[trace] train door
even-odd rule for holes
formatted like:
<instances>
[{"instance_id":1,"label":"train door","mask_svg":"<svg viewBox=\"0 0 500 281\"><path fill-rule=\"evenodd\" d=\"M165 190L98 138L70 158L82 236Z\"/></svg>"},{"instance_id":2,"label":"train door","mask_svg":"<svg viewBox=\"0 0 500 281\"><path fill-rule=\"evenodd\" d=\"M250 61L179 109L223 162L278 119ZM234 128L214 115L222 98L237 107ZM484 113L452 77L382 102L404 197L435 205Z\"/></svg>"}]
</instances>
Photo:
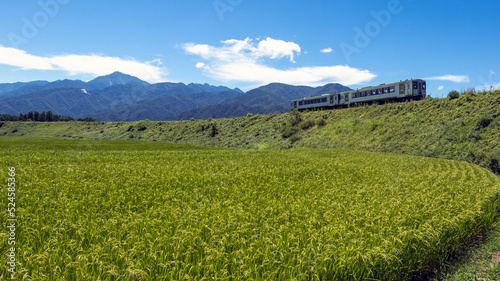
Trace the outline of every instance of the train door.
<instances>
[{"instance_id":1,"label":"train door","mask_svg":"<svg viewBox=\"0 0 500 281\"><path fill-rule=\"evenodd\" d=\"M420 87L421 89L421 84L417 81L411 81L413 82L412 85L413 88L412 95L417 96L419 93L420 88L419 90Z\"/></svg>"},{"instance_id":2,"label":"train door","mask_svg":"<svg viewBox=\"0 0 500 281\"><path fill-rule=\"evenodd\" d=\"M405 93L405 84L399 84L399 93L400 95L404 95Z\"/></svg>"},{"instance_id":3,"label":"train door","mask_svg":"<svg viewBox=\"0 0 500 281\"><path fill-rule=\"evenodd\" d=\"M337 105L338 103L336 100L336 95L330 95L329 100L330 98L330 105L333 106Z\"/></svg>"}]
</instances>

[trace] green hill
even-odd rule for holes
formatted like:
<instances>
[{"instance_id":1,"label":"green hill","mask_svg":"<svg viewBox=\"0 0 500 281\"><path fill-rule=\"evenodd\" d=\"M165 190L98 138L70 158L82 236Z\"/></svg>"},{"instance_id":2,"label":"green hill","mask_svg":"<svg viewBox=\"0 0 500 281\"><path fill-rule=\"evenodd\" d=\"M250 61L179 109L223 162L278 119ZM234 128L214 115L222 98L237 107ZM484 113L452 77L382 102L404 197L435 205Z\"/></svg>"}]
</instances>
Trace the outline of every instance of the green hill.
<instances>
[{"instance_id":1,"label":"green hill","mask_svg":"<svg viewBox=\"0 0 500 281\"><path fill-rule=\"evenodd\" d=\"M500 90L492 92L464 93L455 99L429 99L414 102L359 106L345 109L313 112L261 115L224 119L192 120L169 122L164 121L114 122L99 122L95 123L75 122L62 123L2 122L0 128L0 136L44 136L89 139L115 139L146 140L226 147L259 149L320 148L344 148L369 151L398 153L459 160L481 165L500 175L500 144Z\"/></svg>"}]
</instances>

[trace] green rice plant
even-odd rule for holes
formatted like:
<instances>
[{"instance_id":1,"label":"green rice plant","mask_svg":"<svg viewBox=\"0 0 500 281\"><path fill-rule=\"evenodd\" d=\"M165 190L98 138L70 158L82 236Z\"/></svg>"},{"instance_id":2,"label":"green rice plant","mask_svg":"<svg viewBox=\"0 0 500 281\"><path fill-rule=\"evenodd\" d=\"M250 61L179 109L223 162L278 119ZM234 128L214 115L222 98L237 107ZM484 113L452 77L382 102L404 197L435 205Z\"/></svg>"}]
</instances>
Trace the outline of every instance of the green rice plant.
<instances>
[{"instance_id":1,"label":"green rice plant","mask_svg":"<svg viewBox=\"0 0 500 281\"><path fill-rule=\"evenodd\" d=\"M0 138L0 169L16 166L17 192L16 203L19 222L16 234L17 259L16 274L20 279L33 280L374 280L408 280L431 273L457 248L466 243L477 233L493 224L499 205L500 180L492 173L480 167L460 162L401 155L340 150L275 150L263 151L219 149L154 142L120 141L79 141L44 139ZM8 252L7 231L4 227L0 242L2 253ZM6 263L0 264L0 276L9 276ZM0 182L6 183L7 172L0 174ZM7 197L0 197L1 206L7 206ZM0 219L6 222L6 211L0 213Z\"/></svg>"}]
</instances>

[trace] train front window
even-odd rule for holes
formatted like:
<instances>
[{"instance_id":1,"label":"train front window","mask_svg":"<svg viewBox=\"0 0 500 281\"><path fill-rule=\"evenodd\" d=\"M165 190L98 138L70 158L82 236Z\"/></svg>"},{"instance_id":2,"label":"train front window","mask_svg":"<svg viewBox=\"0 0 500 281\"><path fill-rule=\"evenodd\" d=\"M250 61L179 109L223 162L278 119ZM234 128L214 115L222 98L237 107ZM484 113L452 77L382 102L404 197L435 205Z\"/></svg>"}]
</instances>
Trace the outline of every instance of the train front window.
<instances>
[{"instance_id":1,"label":"train front window","mask_svg":"<svg viewBox=\"0 0 500 281\"><path fill-rule=\"evenodd\" d=\"M422 89L425 90L426 88L426 83L424 83L426 82L422 83Z\"/></svg>"}]
</instances>

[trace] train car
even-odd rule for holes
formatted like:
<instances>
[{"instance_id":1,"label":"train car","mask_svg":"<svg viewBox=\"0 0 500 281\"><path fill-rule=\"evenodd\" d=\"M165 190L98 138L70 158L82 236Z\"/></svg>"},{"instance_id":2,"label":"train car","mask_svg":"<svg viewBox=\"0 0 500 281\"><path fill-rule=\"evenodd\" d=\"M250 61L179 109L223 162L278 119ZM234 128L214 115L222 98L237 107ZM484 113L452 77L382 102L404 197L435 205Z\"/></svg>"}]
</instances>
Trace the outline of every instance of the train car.
<instances>
[{"instance_id":1,"label":"train car","mask_svg":"<svg viewBox=\"0 0 500 281\"><path fill-rule=\"evenodd\" d=\"M291 110L297 110L301 111L306 110L312 110L338 108L360 103L366 103L381 102L395 100L418 100L426 98L426 81L421 79L412 79L410 80L384 84L377 86L369 87L338 93L304 98L291 101Z\"/></svg>"}]
</instances>

